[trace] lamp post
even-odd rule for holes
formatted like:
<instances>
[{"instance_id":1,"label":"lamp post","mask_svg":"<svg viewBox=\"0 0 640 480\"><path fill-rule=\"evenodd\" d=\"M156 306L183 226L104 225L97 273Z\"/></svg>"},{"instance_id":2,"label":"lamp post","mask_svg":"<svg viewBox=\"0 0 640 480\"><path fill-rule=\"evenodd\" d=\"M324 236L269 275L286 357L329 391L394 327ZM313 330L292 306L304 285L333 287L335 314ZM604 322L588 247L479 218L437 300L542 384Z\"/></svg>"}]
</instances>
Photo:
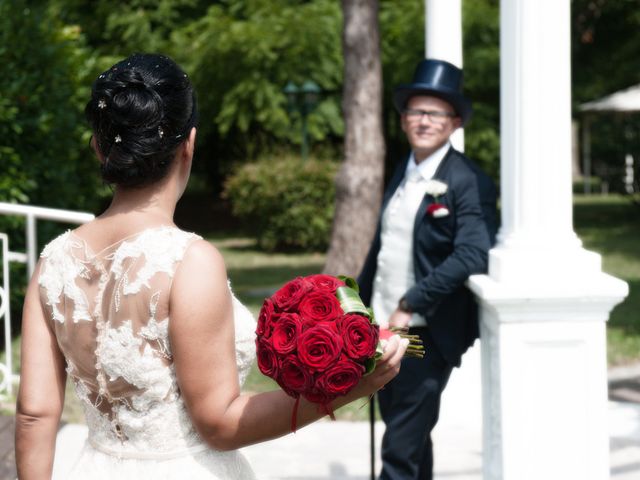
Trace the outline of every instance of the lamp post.
<instances>
[{"instance_id":1,"label":"lamp post","mask_svg":"<svg viewBox=\"0 0 640 480\"><path fill-rule=\"evenodd\" d=\"M306 80L300 88L294 83L289 80L283 91L287 97L289 112L297 111L301 114L302 134L301 155L304 162L308 157L308 142L307 119L308 114L314 109L317 104L321 90L319 86L311 80Z\"/></svg>"}]
</instances>

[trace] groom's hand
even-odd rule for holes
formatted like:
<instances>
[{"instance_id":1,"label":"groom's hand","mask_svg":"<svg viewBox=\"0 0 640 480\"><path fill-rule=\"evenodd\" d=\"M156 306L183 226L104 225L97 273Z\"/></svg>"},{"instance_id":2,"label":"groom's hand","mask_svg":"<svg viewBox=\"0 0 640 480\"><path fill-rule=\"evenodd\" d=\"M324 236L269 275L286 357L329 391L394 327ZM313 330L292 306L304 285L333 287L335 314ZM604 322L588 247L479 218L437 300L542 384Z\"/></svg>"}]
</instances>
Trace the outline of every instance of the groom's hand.
<instances>
[{"instance_id":1,"label":"groom's hand","mask_svg":"<svg viewBox=\"0 0 640 480\"><path fill-rule=\"evenodd\" d=\"M399 327L401 328L408 327L413 314L399 309L396 309L389 318L389 327Z\"/></svg>"}]
</instances>

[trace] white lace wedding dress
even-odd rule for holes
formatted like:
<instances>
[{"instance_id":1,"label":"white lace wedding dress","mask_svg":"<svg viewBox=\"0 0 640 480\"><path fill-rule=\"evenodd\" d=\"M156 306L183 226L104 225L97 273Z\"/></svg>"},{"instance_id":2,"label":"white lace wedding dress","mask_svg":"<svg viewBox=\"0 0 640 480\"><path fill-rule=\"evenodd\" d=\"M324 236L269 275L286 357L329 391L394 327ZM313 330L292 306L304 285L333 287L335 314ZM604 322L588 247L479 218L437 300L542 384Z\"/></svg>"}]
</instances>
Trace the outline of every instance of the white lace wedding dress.
<instances>
[{"instance_id":1,"label":"white lace wedding dress","mask_svg":"<svg viewBox=\"0 0 640 480\"><path fill-rule=\"evenodd\" d=\"M67 232L50 243L43 251L39 281L42 302L67 363L67 371L84 408L88 430L88 439L71 472L61 474L59 478L124 480L135 479L198 479L243 480L256 478L246 460L238 451L222 452L211 449L200 439L188 415L177 384L168 334L169 318L169 297L173 276L187 248L198 237L173 227L158 227L149 229L122 240L99 252L93 252L85 242L72 232ZM240 381L244 381L255 355L254 336L255 323L250 312L234 298L236 357Z\"/></svg>"}]
</instances>

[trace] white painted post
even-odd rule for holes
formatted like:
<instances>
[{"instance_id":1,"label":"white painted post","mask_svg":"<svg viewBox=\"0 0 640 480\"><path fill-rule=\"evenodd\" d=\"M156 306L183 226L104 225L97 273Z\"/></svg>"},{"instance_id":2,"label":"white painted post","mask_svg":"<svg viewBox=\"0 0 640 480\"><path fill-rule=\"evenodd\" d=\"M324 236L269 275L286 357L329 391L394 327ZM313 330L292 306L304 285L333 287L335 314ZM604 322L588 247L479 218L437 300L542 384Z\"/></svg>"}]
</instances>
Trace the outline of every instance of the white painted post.
<instances>
[{"instance_id":1,"label":"white painted post","mask_svg":"<svg viewBox=\"0 0 640 480\"><path fill-rule=\"evenodd\" d=\"M625 190L627 194L634 194L634 160L632 154L626 154L625 159L625 171L624 180Z\"/></svg>"},{"instance_id":2,"label":"white painted post","mask_svg":"<svg viewBox=\"0 0 640 480\"><path fill-rule=\"evenodd\" d=\"M425 0L425 50L427 58L434 58L447 61L461 68L463 68L461 0ZM451 137L452 146L460 151L464 151L464 129L458 129Z\"/></svg>"},{"instance_id":3,"label":"white painted post","mask_svg":"<svg viewBox=\"0 0 640 480\"><path fill-rule=\"evenodd\" d=\"M35 269L37 250L37 242L36 217L32 214L28 214L26 217L26 239L27 261L27 278L30 279Z\"/></svg>"},{"instance_id":4,"label":"white painted post","mask_svg":"<svg viewBox=\"0 0 640 480\"><path fill-rule=\"evenodd\" d=\"M5 352L5 363L0 365L2 379L0 382L0 396L4 390L7 395L11 396L13 387L12 350L10 303L9 251L8 244L8 235L4 233L0 233L0 240L2 251L2 263L3 283L0 287L0 318L3 318L4 324Z\"/></svg>"},{"instance_id":5,"label":"white painted post","mask_svg":"<svg viewBox=\"0 0 640 480\"><path fill-rule=\"evenodd\" d=\"M502 223L497 246L490 252L489 275L472 276L469 284L481 301L484 449L484 480L493 480L600 480L609 478L607 417L606 348L605 326L610 310L628 294L627 284L601 272L600 255L583 249L572 225L570 43L570 0L502 0L501 5L501 189Z\"/></svg>"},{"instance_id":6,"label":"white painted post","mask_svg":"<svg viewBox=\"0 0 640 480\"><path fill-rule=\"evenodd\" d=\"M587 113L583 118L582 125L582 134L583 168L584 192L586 195L591 194L591 152L590 117Z\"/></svg>"}]
</instances>

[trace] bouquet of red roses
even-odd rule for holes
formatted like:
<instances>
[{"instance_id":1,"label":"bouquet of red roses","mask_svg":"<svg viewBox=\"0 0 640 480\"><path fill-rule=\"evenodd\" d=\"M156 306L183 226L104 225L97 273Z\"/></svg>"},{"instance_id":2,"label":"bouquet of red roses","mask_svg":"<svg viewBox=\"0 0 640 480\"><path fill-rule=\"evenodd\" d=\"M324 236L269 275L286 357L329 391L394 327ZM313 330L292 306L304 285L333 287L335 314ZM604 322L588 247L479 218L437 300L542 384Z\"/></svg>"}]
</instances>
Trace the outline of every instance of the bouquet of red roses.
<instances>
[{"instance_id":1,"label":"bouquet of red roses","mask_svg":"<svg viewBox=\"0 0 640 480\"><path fill-rule=\"evenodd\" d=\"M256 332L257 360L260 371L275 380L286 393L298 400L301 396L312 402L317 403L331 416L330 402L339 396L345 395L367 374L375 368L376 360L383 355L380 331L371 310L365 307L359 296L357 283L351 278L318 274L294 279L286 284L265 301L259 314ZM418 339L410 338L411 343L408 351L415 356L422 356L423 350ZM295 407L291 430L295 430Z\"/></svg>"}]
</instances>

